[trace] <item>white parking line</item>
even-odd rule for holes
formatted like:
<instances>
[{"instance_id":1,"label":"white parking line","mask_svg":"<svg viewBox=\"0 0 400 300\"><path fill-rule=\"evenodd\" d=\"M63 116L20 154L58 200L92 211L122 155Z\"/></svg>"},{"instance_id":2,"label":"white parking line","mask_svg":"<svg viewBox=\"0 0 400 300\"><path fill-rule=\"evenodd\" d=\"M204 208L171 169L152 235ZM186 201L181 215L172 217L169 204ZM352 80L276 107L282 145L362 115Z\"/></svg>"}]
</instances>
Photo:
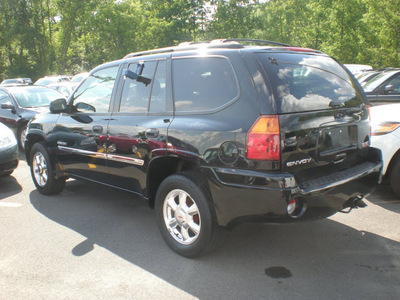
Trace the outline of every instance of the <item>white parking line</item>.
<instances>
[{"instance_id":1,"label":"white parking line","mask_svg":"<svg viewBox=\"0 0 400 300\"><path fill-rule=\"evenodd\" d=\"M18 203L4 202L0 202L0 207L12 207L17 208L22 206L22 204Z\"/></svg>"}]
</instances>

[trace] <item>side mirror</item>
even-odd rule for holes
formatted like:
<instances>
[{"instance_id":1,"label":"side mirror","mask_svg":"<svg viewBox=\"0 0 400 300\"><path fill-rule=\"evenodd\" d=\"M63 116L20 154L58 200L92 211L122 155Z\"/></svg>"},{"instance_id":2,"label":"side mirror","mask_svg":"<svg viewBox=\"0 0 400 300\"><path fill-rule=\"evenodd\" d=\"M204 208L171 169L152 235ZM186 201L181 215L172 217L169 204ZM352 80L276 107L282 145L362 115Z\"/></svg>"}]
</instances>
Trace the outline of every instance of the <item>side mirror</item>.
<instances>
[{"instance_id":1,"label":"side mirror","mask_svg":"<svg viewBox=\"0 0 400 300\"><path fill-rule=\"evenodd\" d=\"M78 103L75 106L78 111L87 112L96 112L96 108L92 105L82 102Z\"/></svg>"},{"instance_id":2,"label":"side mirror","mask_svg":"<svg viewBox=\"0 0 400 300\"><path fill-rule=\"evenodd\" d=\"M49 106L50 112L54 114L58 114L60 113L67 112L68 111L68 107L66 99L62 98L59 98L51 102Z\"/></svg>"},{"instance_id":3,"label":"side mirror","mask_svg":"<svg viewBox=\"0 0 400 300\"><path fill-rule=\"evenodd\" d=\"M388 85L384 87L384 93L387 94L393 93L393 92L395 89L393 85Z\"/></svg>"},{"instance_id":4,"label":"side mirror","mask_svg":"<svg viewBox=\"0 0 400 300\"><path fill-rule=\"evenodd\" d=\"M14 105L10 102L6 102L8 103L2 103L1 105L1 109L8 109L12 111L12 113L14 113L15 115L16 111Z\"/></svg>"}]
</instances>

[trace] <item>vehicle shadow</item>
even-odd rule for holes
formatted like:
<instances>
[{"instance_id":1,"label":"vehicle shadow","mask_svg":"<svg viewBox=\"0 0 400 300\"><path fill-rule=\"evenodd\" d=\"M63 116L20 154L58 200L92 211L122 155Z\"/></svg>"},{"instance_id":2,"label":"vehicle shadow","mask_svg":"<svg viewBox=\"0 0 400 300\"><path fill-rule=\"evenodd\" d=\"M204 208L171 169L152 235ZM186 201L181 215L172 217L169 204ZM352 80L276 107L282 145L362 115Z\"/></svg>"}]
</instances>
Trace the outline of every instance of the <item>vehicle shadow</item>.
<instances>
[{"instance_id":1,"label":"vehicle shadow","mask_svg":"<svg viewBox=\"0 0 400 300\"><path fill-rule=\"evenodd\" d=\"M0 200L4 199L19 193L22 191L22 187L13 175L12 173L10 176L0 177L0 192L1 190L0 196Z\"/></svg>"},{"instance_id":2,"label":"vehicle shadow","mask_svg":"<svg viewBox=\"0 0 400 300\"><path fill-rule=\"evenodd\" d=\"M386 178L379 186L378 184L376 191L368 197L367 198L369 201L376 205L378 205L385 209L398 213L400 213L400 197L399 199L392 190L389 182Z\"/></svg>"},{"instance_id":3,"label":"vehicle shadow","mask_svg":"<svg viewBox=\"0 0 400 300\"><path fill-rule=\"evenodd\" d=\"M30 194L30 202L37 211L52 220L86 237L85 241L67 250L76 256L82 256L93 250L95 244L105 248L118 256L192 295L201 299L345 299L374 299L377 294L380 299L393 299L400 294L400 243L368 232L361 232L345 225L328 219L315 222L280 225L254 224L243 224L227 232L222 245L212 253L197 259L186 259L172 252L163 241L157 229L154 211L142 200L134 198L131 194L76 181L69 181L65 189L59 196L45 197L33 190Z\"/></svg>"}]
</instances>

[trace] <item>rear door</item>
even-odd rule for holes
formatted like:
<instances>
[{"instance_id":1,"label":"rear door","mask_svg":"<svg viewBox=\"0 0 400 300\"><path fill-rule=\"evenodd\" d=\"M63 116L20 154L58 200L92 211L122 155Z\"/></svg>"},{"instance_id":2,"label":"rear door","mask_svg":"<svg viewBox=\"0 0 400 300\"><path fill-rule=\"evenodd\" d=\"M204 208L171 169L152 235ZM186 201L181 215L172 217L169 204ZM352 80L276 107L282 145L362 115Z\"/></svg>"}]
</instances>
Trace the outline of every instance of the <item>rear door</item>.
<instances>
[{"instance_id":1,"label":"rear door","mask_svg":"<svg viewBox=\"0 0 400 300\"><path fill-rule=\"evenodd\" d=\"M347 73L337 62L325 55L293 53L271 53L257 54L266 71L274 96L280 123L281 132L282 164L281 169L294 174L299 182L319 177L356 165L359 161L359 150L368 146L370 130L368 113L363 96Z\"/></svg>"},{"instance_id":2,"label":"rear door","mask_svg":"<svg viewBox=\"0 0 400 300\"><path fill-rule=\"evenodd\" d=\"M124 74L126 74L123 84L121 95L117 95L121 102L117 103L108 126L108 132L107 139L101 142L108 155L108 166L113 178L113 185L145 195L147 172L150 161L156 157L165 154L166 150L167 130L173 116L170 84L167 79L167 72L170 72L169 59L163 58L158 59L132 60L124 66ZM134 79L136 75L140 76Z\"/></svg>"}]
</instances>

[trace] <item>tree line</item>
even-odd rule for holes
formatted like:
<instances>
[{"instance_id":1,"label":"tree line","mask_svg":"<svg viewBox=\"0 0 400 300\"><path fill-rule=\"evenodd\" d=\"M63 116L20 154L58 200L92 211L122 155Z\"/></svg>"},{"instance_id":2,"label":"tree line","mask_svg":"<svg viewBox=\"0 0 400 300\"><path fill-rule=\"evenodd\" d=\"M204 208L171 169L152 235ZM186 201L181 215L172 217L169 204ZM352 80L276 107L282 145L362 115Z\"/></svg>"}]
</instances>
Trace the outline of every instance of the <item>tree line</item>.
<instances>
[{"instance_id":1,"label":"tree line","mask_svg":"<svg viewBox=\"0 0 400 300\"><path fill-rule=\"evenodd\" d=\"M320 50L346 63L369 64L376 68L400 67L400 0L207 0L29 0L0 0L0 79L16 77L30 77L34 79L51 74L73 74L86 71L104 62L121 58L128 53L161 47L173 46L185 41L206 41L221 38L242 38L263 39Z\"/></svg>"}]
</instances>

